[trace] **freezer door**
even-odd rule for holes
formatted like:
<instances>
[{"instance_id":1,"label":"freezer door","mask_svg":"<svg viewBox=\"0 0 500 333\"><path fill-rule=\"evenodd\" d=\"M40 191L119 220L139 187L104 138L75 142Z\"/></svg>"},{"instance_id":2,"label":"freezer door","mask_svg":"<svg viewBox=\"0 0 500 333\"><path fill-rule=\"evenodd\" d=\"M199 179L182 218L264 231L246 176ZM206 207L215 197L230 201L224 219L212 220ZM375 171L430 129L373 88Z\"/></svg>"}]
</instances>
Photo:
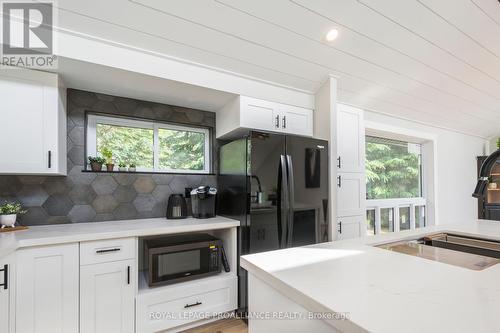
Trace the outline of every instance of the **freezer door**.
<instances>
[{"instance_id":1,"label":"freezer door","mask_svg":"<svg viewBox=\"0 0 500 333\"><path fill-rule=\"evenodd\" d=\"M288 229L288 238L287 247L293 247L306 245L328 241L328 224L329 218L328 214L329 192L328 147L328 142L321 140L291 136L287 136L286 143L287 166L289 174L288 179L289 183L288 187L290 191L290 215Z\"/></svg>"},{"instance_id":2,"label":"freezer door","mask_svg":"<svg viewBox=\"0 0 500 333\"><path fill-rule=\"evenodd\" d=\"M287 194L280 190L283 183L283 173L279 171L283 169L282 164L285 159L284 155L285 147L285 137L281 135L253 132L252 131L249 150L249 212L249 253L254 253L278 249L280 248L280 241L283 241L283 235L286 225L286 221L283 212L286 212L287 205Z\"/></svg>"}]
</instances>

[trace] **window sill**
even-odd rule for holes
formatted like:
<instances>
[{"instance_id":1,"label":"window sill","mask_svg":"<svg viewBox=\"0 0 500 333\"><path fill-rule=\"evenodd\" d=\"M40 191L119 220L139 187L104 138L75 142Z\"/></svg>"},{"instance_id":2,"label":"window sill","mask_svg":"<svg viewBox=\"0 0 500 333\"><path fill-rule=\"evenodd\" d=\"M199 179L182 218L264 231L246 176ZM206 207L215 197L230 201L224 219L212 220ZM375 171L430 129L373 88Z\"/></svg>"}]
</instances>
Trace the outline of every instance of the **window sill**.
<instances>
[{"instance_id":1,"label":"window sill","mask_svg":"<svg viewBox=\"0 0 500 333\"><path fill-rule=\"evenodd\" d=\"M200 173L178 172L164 172L142 171L105 171L107 170L97 171L83 169L82 172L87 173L95 173L116 174L155 174L176 175L197 175L208 176L212 176L217 175L214 173Z\"/></svg>"}]
</instances>

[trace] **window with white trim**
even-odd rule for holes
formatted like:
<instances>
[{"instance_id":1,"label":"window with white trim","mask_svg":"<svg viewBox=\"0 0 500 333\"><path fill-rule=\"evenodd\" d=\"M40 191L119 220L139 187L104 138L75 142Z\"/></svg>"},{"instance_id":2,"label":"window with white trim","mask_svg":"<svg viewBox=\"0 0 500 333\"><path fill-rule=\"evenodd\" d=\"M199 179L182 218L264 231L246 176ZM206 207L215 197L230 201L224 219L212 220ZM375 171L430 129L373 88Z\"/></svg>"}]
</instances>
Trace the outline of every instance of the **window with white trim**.
<instances>
[{"instance_id":1,"label":"window with white trim","mask_svg":"<svg viewBox=\"0 0 500 333\"><path fill-rule=\"evenodd\" d=\"M422 147L421 143L416 143L388 138L366 135L366 146L366 192L367 200L366 223L368 235L413 229L425 226L425 210L426 202L424 195L422 164Z\"/></svg>"},{"instance_id":2,"label":"window with white trim","mask_svg":"<svg viewBox=\"0 0 500 333\"><path fill-rule=\"evenodd\" d=\"M211 164L210 155L210 130L206 128L191 127L151 121L146 121L127 118L97 115L90 114L87 118L87 156L101 156L104 149L111 151L115 165L124 164L128 166L132 164L136 166L137 171L168 173L209 173Z\"/></svg>"}]
</instances>

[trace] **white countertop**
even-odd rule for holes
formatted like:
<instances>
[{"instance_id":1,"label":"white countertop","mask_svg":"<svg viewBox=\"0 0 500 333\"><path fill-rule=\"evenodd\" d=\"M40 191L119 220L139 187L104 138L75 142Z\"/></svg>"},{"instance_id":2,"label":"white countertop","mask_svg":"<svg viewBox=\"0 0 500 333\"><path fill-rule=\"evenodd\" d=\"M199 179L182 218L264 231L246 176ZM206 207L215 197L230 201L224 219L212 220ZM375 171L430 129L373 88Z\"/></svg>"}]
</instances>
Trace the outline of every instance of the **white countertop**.
<instances>
[{"instance_id":1,"label":"white countertop","mask_svg":"<svg viewBox=\"0 0 500 333\"><path fill-rule=\"evenodd\" d=\"M230 228L239 226L239 221L221 217L216 217L208 219L200 219L190 218L178 220L168 220L163 218L140 219L103 222L81 223L39 226L33 226L26 230L4 233L0 233L0 258L14 251L19 248L27 247L96 240L129 237L136 237L210 230Z\"/></svg>"},{"instance_id":2,"label":"white countertop","mask_svg":"<svg viewBox=\"0 0 500 333\"><path fill-rule=\"evenodd\" d=\"M500 240L500 222L480 221L467 226L440 226L345 241L325 243L306 247L294 248L244 256L241 260L241 266L311 312L337 312L348 313L349 320L330 321L330 324L343 332L407 333L412 332L462 332L487 333L500 332L500 263L480 272L378 248L372 246L398 240L413 239L426 234L445 231Z\"/></svg>"}]
</instances>

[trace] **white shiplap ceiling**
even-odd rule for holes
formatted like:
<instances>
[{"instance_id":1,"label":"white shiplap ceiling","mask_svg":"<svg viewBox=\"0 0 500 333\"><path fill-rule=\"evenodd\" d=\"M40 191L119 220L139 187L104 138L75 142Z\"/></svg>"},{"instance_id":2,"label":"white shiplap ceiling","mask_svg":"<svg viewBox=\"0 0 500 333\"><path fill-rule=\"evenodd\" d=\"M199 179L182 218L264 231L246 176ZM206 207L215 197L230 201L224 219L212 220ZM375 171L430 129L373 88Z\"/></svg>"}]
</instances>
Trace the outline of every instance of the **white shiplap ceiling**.
<instances>
[{"instance_id":1,"label":"white shiplap ceiling","mask_svg":"<svg viewBox=\"0 0 500 333\"><path fill-rule=\"evenodd\" d=\"M339 99L344 102L400 117L483 137L489 137L500 134L500 5L497 0L207 0L109 0L103 1L59 0L59 26L62 28L169 55L314 93L329 74L339 76ZM333 42L326 42L325 35L333 27L340 31L340 37Z\"/></svg>"}]
</instances>

